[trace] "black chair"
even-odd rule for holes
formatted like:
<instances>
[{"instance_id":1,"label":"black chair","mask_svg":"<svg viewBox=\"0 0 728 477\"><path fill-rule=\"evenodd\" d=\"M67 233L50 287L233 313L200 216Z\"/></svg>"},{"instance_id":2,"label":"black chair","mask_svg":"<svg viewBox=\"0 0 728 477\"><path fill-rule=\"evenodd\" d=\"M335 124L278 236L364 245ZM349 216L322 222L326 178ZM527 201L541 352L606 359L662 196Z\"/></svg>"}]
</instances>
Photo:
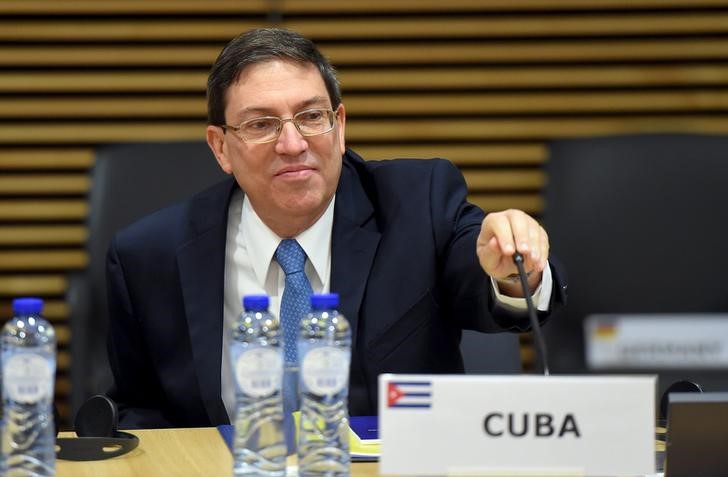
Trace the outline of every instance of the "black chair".
<instances>
[{"instance_id":1,"label":"black chair","mask_svg":"<svg viewBox=\"0 0 728 477\"><path fill-rule=\"evenodd\" d=\"M105 279L105 255L112 236L120 229L147 214L189 196L227 177L220 169L207 144L203 142L178 142L174 143L147 143L112 145L99 148L96 153L89 204L87 251L89 255L89 264L86 271L70 276L67 297L71 310L70 324L72 333L71 352L72 357L71 374L72 390L71 403L74 415L80 406L88 397L107 391L112 381L106 353L106 338L108 318Z\"/></svg>"},{"instance_id":2,"label":"black chair","mask_svg":"<svg viewBox=\"0 0 728 477\"><path fill-rule=\"evenodd\" d=\"M728 281L724 278L728 265L728 213L725 208L728 197L728 137L687 134L649 134L558 140L550 144L547 167L546 206L543 220L550 234L552 250L565 264L570 278L569 305L545 327L551 367L554 372L566 373L585 372L583 322L587 315L599 313L629 314L634 313L681 313L728 312ZM706 389L726 387L728 379L723 372L700 370L670 371L655 369L659 373L661 389L678 379L689 379L702 383Z\"/></svg>"},{"instance_id":3,"label":"black chair","mask_svg":"<svg viewBox=\"0 0 728 477\"><path fill-rule=\"evenodd\" d=\"M518 334L507 333L487 334L464 329L460 347L465 367L465 373L470 374L521 374L522 368L519 338Z\"/></svg>"}]
</instances>

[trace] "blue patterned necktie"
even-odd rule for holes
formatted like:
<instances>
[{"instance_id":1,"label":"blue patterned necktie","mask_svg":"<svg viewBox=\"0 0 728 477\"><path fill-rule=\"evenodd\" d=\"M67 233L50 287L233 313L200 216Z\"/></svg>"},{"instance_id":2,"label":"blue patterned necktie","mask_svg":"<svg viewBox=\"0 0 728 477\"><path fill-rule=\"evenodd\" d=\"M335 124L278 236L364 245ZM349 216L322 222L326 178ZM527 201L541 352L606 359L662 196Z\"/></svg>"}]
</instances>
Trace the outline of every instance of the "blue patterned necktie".
<instances>
[{"instance_id":1,"label":"blue patterned necktie","mask_svg":"<svg viewBox=\"0 0 728 477\"><path fill-rule=\"evenodd\" d=\"M297 341L300 321L303 316L310 311L310 300L312 289L304 270L307 255L295 239L286 239L281 241L275 253L275 258L285 273L285 284L280 307L280 321L283 329L285 365L283 389L284 413L284 425L289 452L295 449L294 436L294 427L291 413L299 408L298 397L298 372Z\"/></svg>"},{"instance_id":2,"label":"blue patterned necktie","mask_svg":"<svg viewBox=\"0 0 728 477\"><path fill-rule=\"evenodd\" d=\"M301 317L310 311L310 300L312 289L304 270L307 255L295 239L286 239L281 241L275 253L275 258L285 273L285 285L281 301L280 317L284 335L285 353L285 364L297 366L297 356L296 345Z\"/></svg>"}]
</instances>

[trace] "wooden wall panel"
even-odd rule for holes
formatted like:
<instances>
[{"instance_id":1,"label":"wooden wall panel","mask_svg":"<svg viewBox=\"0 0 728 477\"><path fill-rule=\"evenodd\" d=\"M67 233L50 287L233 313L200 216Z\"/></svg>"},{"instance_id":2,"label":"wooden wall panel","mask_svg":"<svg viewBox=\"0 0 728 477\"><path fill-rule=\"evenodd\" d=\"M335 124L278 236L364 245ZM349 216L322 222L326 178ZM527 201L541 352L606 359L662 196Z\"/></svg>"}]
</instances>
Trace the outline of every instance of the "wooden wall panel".
<instances>
[{"instance_id":1,"label":"wooden wall panel","mask_svg":"<svg viewBox=\"0 0 728 477\"><path fill-rule=\"evenodd\" d=\"M0 0L0 318L7 318L12 296L34 294L48 299L47 315L56 323L61 335L58 394L62 401L71 390L68 380L71 312L65 301L66 273L85 267L87 200L94 147L111 142L203 139L205 122L204 86L210 65L227 39L252 26L278 25L298 30L315 40L339 69L348 117L348 143L369 159L447 156L463 169L473 201L487 210L518 207L538 215L543 206L545 143L552 138L614 133L678 131L728 134L728 0L426 0L394 2L390 0L176 0Z\"/></svg>"}]
</instances>

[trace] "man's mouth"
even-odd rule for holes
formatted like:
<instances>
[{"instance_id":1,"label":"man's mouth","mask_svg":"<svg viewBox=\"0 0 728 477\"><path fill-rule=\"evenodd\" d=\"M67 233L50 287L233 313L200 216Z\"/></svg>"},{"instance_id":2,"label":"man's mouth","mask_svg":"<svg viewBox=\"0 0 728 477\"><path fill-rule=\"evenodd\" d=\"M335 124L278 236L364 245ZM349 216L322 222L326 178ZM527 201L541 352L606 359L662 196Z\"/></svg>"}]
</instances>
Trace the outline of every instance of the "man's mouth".
<instances>
[{"instance_id":1,"label":"man's mouth","mask_svg":"<svg viewBox=\"0 0 728 477\"><path fill-rule=\"evenodd\" d=\"M293 179L306 178L313 174L314 169L308 166L304 166L293 166L284 168L279 171L274 176L278 178L289 179Z\"/></svg>"},{"instance_id":2,"label":"man's mouth","mask_svg":"<svg viewBox=\"0 0 728 477\"><path fill-rule=\"evenodd\" d=\"M313 172L313 167L300 165L302 166L295 166L285 167L276 173L276 176L289 177L294 177L303 176L309 174Z\"/></svg>"}]
</instances>

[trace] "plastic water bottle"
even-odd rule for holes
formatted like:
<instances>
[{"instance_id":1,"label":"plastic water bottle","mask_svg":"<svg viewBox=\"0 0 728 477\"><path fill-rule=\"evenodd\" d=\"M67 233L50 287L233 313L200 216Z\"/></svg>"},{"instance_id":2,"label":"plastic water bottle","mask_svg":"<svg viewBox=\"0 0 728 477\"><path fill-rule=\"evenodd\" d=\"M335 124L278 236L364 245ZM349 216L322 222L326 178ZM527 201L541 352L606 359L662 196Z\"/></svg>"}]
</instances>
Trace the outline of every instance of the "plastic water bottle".
<instances>
[{"instance_id":1,"label":"plastic water bottle","mask_svg":"<svg viewBox=\"0 0 728 477\"><path fill-rule=\"evenodd\" d=\"M266 295L250 295L243 298L244 311L233 328L230 354L236 382L236 405L233 472L235 476L257 476L280 477L285 476L287 450L283 427L283 409L281 389L283 377L283 347L279 321L268 313L269 300Z\"/></svg>"},{"instance_id":2,"label":"plastic water bottle","mask_svg":"<svg viewBox=\"0 0 728 477\"><path fill-rule=\"evenodd\" d=\"M336 311L339 299L337 294L323 294L311 296L312 311L301 321L298 345L298 354L300 365L301 413L299 429L298 452L299 475L335 477L348 476L350 471L348 411L347 407L349 368L351 356L351 332L349 324L345 317Z\"/></svg>"},{"instance_id":3,"label":"plastic water bottle","mask_svg":"<svg viewBox=\"0 0 728 477\"><path fill-rule=\"evenodd\" d=\"M43 301L38 298L18 298L13 301L14 316L5 325L2 332L2 358L4 421L3 452L7 475L55 476L55 433L52 407L56 366L56 339L53 327L41 316Z\"/></svg>"}]
</instances>

